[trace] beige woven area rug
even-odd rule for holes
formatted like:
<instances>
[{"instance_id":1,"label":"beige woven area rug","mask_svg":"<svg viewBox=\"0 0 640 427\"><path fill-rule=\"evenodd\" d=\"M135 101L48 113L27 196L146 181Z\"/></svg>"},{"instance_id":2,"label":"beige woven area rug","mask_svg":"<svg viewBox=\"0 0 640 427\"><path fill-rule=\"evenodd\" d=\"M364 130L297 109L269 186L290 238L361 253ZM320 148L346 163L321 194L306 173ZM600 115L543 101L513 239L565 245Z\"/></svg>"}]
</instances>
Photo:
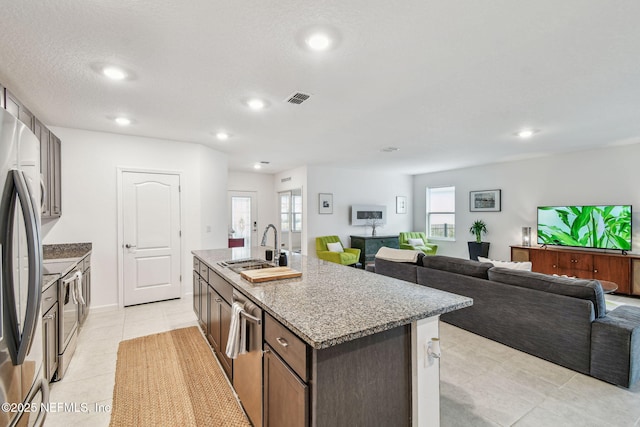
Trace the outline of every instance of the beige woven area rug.
<instances>
[{"instance_id":1,"label":"beige woven area rug","mask_svg":"<svg viewBox=\"0 0 640 427\"><path fill-rule=\"evenodd\" d=\"M177 426L250 426L211 350L197 327L190 327L152 335L121 342L118 350L112 411L110 427Z\"/></svg>"}]
</instances>

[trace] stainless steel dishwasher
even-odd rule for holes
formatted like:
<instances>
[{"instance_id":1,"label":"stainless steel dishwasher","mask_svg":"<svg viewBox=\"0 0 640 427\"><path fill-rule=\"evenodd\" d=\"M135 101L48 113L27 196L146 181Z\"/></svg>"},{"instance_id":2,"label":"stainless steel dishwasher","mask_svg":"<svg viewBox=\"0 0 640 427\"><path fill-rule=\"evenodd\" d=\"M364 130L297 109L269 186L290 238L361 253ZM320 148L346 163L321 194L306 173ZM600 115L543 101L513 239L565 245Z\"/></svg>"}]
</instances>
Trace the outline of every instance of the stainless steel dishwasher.
<instances>
[{"instance_id":1,"label":"stainless steel dishwasher","mask_svg":"<svg viewBox=\"0 0 640 427\"><path fill-rule=\"evenodd\" d=\"M262 362L263 352L263 319L262 310L241 293L233 290L233 303L237 302L243 305L244 309L241 315L246 322L247 353L240 355L234 360L233 377L233 386L248 416L254 427L262 427L262 372L263 366Z\"/></svg>"}]
</instances>

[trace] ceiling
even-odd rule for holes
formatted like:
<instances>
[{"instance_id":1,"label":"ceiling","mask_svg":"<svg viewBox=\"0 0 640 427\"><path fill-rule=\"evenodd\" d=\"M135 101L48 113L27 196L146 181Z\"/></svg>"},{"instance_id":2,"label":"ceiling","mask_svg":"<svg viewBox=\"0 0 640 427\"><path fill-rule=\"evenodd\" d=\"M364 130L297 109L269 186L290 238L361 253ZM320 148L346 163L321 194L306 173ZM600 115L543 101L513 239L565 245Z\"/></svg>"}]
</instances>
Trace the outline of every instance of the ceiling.
<instances>
[{"instance_id":1,"label":"ceiling","mask_svg":"<svg viewBox=\"0 0 640 427\"><path fill-rule=\"evenodd\" d=\"M199 143L229 154L229 169L253 171L254 162L270 161L260 172L273 173L308 164L416 174L640 141L640 2L636 0L535 0L452 1L404 0L253 1L171 0L4 1L0 23L0 78L46 125L85 129ZM332 48L321 53L307 50L303 40L315 28L327 29L335 38ZM124 81L112 82L97 71L106 63L122 67L132 75ZM252 96L265 98L269 107L258 113L244 104ZM284 102L296 90L312 95L300 106ZM524 141L513 134L525 127L539 131ZM133 124L122 128L112 121L119 114L132 118ZM223 129L232 136L226 141L218 141L214 134ZM398 147L398 152L382 152L385 147Z\"/></svg>"}]
</instances>

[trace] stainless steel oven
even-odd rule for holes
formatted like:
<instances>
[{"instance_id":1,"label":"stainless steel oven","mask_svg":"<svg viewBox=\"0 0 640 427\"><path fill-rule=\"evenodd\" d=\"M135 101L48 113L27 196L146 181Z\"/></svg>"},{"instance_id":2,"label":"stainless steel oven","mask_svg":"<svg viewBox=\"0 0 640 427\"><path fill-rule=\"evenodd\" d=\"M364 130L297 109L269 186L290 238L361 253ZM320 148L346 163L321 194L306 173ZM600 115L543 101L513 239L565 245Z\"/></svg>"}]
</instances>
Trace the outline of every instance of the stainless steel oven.
<instances>
[{"instance_id":1,"label":"stainless steel oven","mask_svg":"<svg viewBox=\"0 0 640 427\"><path fill-rule=\"evenodd\" d=\"M77 266L60 280L58 300L59 308L59 345L58 364L57 379L59 380L63 378L70 361L76 348L77 340L80 299L79 288L81 285L81 266Z\"/></svg>"}]
</instances>

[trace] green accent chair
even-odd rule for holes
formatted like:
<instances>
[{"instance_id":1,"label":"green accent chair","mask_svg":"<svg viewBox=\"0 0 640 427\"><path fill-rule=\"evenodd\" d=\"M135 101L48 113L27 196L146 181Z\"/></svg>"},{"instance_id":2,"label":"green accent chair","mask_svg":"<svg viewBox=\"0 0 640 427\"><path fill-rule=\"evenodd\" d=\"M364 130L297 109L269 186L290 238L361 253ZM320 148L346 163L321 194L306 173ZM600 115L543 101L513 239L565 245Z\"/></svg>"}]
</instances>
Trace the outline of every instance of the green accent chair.
<instances>
[{"instance_id":1,"label":"green accent chair","mask_svg":"<svg viewBox=\"0 0 640 427\"><path fill-rule=\"evenodd\" d=\"M402 249L413 250L417 250L421 251L427 255L435 255L437 251L438 245L429 243L424 232L400 232L399 235L399 248ZM409 244L409 239L421 239L423 243L420 245L413 245Z\"/></svg>"},{"instance_id":2,"label":"green accent chair","mask_svg":"<svg viewBox=\"0 0 640 427\"><path fill-rule=\"evenodd\" d=\"M360 254L360 249L344 247L338 236L324 236L316 238L316 252L319 259L344 265L352 265L359 262ZM344 252L335 252L329 251L327 244L339 242L343 247Z\"/></svg>"}]
</instances>

